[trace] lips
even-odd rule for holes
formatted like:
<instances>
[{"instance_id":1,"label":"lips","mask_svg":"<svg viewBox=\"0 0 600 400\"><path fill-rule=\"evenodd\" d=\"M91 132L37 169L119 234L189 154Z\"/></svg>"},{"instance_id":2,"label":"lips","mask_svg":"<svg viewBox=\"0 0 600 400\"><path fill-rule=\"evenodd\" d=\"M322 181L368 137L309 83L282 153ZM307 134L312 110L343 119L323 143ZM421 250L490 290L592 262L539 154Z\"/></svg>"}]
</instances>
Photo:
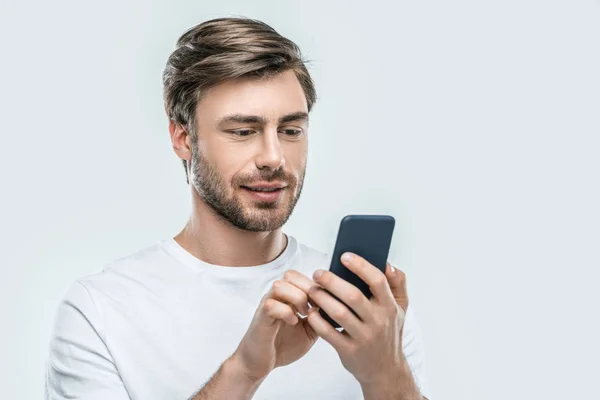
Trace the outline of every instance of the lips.
<instances>
[{"instance_id":1,"label":"lips","mask_svg":"<svg viewBox=\"0 0 600 400\"><path fill-rule=\"evenodd\" d=\"M247 187L243 187L245 188L253 191L260 192L274 192L282 189L280 188L259 188Z\"/></svg>"},{"instance_id":2,"label":"lips","mask_svg":"<svg viewBox=\"0 0 600 400\"><path fill-rule=\"evenodd\" d=\"M261 182L250 185L245 185L241 188L252 198L259 201L272 203L281 200L283 194L287 187L288 186L280 182Z\"/></svg>"},{"instance_id":3,"label":"lips","mask_svg":"<svg viewBox=\"0 0 600 400\"><path fill-rule=\"evenodd\" d=\"M282 184L284 183L277 182L263 182L259 183L250 185L244 185L243 187L250 190L261 192L269 192L279 190L285 188L286 185Z\"/></svg>"}]
</instances>

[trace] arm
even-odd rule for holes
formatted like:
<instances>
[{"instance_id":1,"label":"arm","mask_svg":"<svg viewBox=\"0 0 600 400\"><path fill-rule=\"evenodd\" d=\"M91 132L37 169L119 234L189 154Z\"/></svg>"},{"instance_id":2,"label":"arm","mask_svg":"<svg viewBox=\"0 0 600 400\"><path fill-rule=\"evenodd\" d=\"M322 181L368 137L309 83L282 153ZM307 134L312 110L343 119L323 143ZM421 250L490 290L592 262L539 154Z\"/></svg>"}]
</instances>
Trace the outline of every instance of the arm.
<instances>
[{"instance_id":1,"label":"arm","mask_svg":"<svg viewBox=\"0 0 600 400\"><path fill-rule=\"evenodd\" d=\"M218 370L196 395L189 400L212 400L229 399L250 400L253 396L260 385L264 380L264 378L253 377L249 375L239 361L233 356L224 362Z\"/></svg>"},{"instance_id":2,"label":"arm","mask_svg":"<svg viewBox=\"0 0 600 400\"><path fill-rule=\"evenodd\" d=\"M75 282L59 304L50 341L50 354L47 365L45 388L45 399L50 400L82 399L91 400L130 400L130 397L103 339L105 334L101 318L86 288L80 282ZM250 399L264 379L253 377L246 371L236 357L232 356L224 362L216 373L191 400Z\"/></svg>"},{"instance_id":3,"label":"arm","mask_svg":"<svg viewBox=\"0 0 600 400\"><path fill-rule=\"evenodd\" d=\"M275 281L271 289L262 299L248 330L235 351L198 393L192 396L192 400L250 399L268 374L275 368L289 364L301 358L313 345L318 337L306 322L300 320L292 307L308 312L308 300L305 292L313 281L296 271L289 270L284 275L284 279ZM45 395L46 400L84 399L89 400L131 400L129 394L105 342L106 334L102 317L86 287L81 282L75 282L59 305L50 342L50 355L47 365Z\"/></svg>"},{"instance_id":4,"label":"arm","mask_svg":"<svg viewBox=\"0 0 600 400\"><path fill-rule=\"evenodd\" d=\"M50 352L47 364L45 388L45 399L50 400L76 399L97 400L129 400L130 397L122 381L118 371L104 342L104 333L100 317L86 288L80 282L75 282L70 288L58 306L50 339Z\"/></svg>"},{"instance_id":5,"label":"arm","mask_svg":"<svg viewBox=\"0 0 600 400\"><path fill-rule=\"evenodd\" d=\"M315 343L317 336L305 320L300 320L291 306L304 313L308 313L308 299L305 293L312 283L307 277L293 270L288 270L282 279L274 282L271 289L262 299L248 330L233 355L226 360L215 374L191 400L227 400L231 399L250 400L268 374L275 368L290 364L303 356Z\"/></svg>"},{"instance_id":6,"label":"arm","mask_svg":"<svg viewBox=\"0 0 600 400\"><path fill-rule=\"evenodd\" d=\"M384 379L380 382L361 386L365 400L387 400L391 399L406 400L420 400L424 399L419 390L416 384L409 366L405 359L400 369Z\"/></svg>"}]
</instances>

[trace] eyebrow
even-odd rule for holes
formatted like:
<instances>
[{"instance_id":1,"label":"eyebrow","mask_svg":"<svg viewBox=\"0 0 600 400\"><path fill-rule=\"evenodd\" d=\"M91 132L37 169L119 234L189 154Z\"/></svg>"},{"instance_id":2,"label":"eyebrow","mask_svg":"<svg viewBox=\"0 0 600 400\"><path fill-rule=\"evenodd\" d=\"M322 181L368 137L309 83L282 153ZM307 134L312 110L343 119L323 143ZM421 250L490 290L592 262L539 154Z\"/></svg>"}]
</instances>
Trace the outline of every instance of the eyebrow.
<instances>
[{"instance_id":1,"label":"eyebrow","mask_svg":"<svg viewBox=\"0 0 600 400\"><path fill-rule=\"evenodd\" d=\"M224 125L231 123L249 124L251 123L266 124L267 118L263 116L257 115L233 114L224 117L219 120L218 126L222 127ZM304 121L308 121L308 113L301 111L288 114L283 116L279 118L278 123L280 124L289 122Z\"/></svg>"}]
</instances>

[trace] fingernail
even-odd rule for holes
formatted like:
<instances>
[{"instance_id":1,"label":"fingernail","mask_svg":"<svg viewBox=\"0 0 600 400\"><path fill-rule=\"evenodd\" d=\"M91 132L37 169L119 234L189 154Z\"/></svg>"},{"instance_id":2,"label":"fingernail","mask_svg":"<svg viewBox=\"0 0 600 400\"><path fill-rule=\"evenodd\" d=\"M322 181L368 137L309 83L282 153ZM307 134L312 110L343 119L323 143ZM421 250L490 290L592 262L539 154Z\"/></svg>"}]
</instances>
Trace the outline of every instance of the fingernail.
<instances>
[{"instance_id":1,"label":"fingernail","mask_svg":"<svg viewBox=\"0 0 600 400\"><path fill-rule=\"evenodd\" d=\"M396 272L394 271L396 271L394 267L390 264L391 274L392 272L392 274Z\"/></svg>"},{"instance_id":2,"label":"fingernail","mask_svg":"<svg viewBox=\"0 0 600 400\"><path fill-rule=\"evenodd\" d=\"M320 269L316 270L313 274L313 277L316 281L317 280L323 275L324 271Z\"/></svg>"},{"instance_id":3,"label":"fingernail","mask_svg":"<svg viewBox=\"0 0 600 400\"><path fill-rule=\"evenodd\" d=\"M342 255L342 261L349 262L352 260L352 254L347 252Z\"/></svg>"}]
</instances>

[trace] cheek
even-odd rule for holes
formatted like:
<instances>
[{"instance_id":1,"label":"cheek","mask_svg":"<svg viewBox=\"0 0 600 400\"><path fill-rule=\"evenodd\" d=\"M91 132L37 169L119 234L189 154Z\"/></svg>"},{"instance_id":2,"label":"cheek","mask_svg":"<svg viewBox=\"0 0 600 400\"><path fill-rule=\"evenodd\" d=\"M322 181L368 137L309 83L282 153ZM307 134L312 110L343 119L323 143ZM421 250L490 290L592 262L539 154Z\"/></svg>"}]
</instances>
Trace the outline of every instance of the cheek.
<instances>
[{"instance_id":1,"label":"cheek","mask_svg":"<svg viewBox=\"0 0 600 400\"><path fill-rule=\"evenodd\" d=\"M210 162L216 172L227 186L231 186L232 181L239 172L244 170L245 164L248 157L247 153L233 147L228 148L224 146L217 147L213 147L210 151L211 156L210 158Z\"/></svg>"},{"instance_id":2,"label":"cheek","mask_svg":"<svg viewBox=\"0 0 600 400\"><path fill-rule=\"evenodd\" d=\"M299 143L295 143L286 148L285 152L285 156L286 162L288 169L297 173L300 174L304 168L306 164L307 156L307 145L306 141Z\"/></svg>"}]
</instances>

